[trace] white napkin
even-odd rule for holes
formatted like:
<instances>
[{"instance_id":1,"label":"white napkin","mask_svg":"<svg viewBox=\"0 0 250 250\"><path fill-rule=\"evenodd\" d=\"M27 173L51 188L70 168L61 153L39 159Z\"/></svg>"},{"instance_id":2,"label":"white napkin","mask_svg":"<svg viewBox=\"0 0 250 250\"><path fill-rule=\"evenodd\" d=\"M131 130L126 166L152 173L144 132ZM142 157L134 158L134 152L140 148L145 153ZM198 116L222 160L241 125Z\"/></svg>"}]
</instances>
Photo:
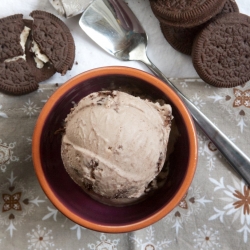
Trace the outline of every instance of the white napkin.
<instances>
[{"instance_id":1,"label":"white napkin","mask_svg":"<svg viewBox=\"0 0 250 250\"><path fill-rule=\"evenodd\" d=\"M57 11L59 14L67 18L69 18L77 15L83 12L86 8L92 1L90 0L49 0L52 5Z\"/></svg>"}]
</instances>

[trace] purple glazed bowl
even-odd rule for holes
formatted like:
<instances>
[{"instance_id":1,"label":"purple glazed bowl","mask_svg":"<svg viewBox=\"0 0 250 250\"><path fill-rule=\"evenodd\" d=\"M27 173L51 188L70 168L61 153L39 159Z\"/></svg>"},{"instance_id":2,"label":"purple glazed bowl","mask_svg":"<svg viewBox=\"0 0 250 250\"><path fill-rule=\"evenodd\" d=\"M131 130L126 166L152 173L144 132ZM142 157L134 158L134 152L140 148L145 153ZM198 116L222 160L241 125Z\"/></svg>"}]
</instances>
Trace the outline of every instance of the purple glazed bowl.
<instances>
[{"instance_id":1,"label":"purple glazed bowl","mask_svg":"<svg viewBox=\"0 0 250 250\"><path fill-rule=\"evenodd\" d=\"M34 166L39 182L45 193L58 210L70 219L83 227L102 232L117 233L133 231L140 229L154 223L162 218L170 212L174 207L178 205L182 198L186 193L191 183L195 172L197 161L197 144L196 133L192 119L186 108L178 96L167 86L162 81L147 73L136 69L124 67L106 67L89 71L81 74L71 79L59 88L50 98L42 110L39 117L33 134L32 151ZM131 86L135 87L155 99L163 99L172 106L174 118L178 129L181 135L176 142L174 151L169 157L170 167L169 175L166 184L145 200L137 204L122 207L118 207L105 205L93 199L84 192L79 186L74 183L65 170L61 158L61 142L62 134L57 132L63 127L64 120L72 107L73 103L77 103L84 97L91 93L105 89L118 89L122 87L126 88Z\"/></svg>"}]
</instances>

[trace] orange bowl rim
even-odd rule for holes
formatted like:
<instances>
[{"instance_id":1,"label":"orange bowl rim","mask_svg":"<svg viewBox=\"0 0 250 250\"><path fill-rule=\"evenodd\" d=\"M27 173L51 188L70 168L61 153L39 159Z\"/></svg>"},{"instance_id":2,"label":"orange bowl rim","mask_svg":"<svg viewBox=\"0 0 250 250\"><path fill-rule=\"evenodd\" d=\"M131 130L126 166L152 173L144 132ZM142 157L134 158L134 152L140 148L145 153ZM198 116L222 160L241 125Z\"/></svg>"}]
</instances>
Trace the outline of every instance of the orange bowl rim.
<instances>
[{"instance_id":1,"label":"orange bowl rim","mask_svg":"<svg viewBox=\"0 0 250 250\"><path fill-rule=\"evenodd\" d=\"M67 217L76 223L82 226L96 231L110 233L123 233L138 230L148 226L160 220L170 212L177 206L188 190L189 186L190 186L194 176L197 164L197 140L196 131L193 120L182 101L173 90L162 81L154 76L148 73L138 69L122 66L110 66L108 67L103 67L90 70L82 73L70 79L56 90L45 104L38 118L34 131L32 141L32 155L35 171L39 182L43 190L55 207ZM187 171L184 179L179 189L169 203L167 204L161 209L152 215L138 222L120 226L111 226L94 223L76 215L69 210L57 197L50 188L49 183L48 183L44 174L40 158L40 140L42 133L44 124L55 102L68 91L85 80L96 77L102 75L126 75L139 78L158 88L160 90L174 103L182 115L188 132L190 152Z\"/></svg>"}]
</instances>

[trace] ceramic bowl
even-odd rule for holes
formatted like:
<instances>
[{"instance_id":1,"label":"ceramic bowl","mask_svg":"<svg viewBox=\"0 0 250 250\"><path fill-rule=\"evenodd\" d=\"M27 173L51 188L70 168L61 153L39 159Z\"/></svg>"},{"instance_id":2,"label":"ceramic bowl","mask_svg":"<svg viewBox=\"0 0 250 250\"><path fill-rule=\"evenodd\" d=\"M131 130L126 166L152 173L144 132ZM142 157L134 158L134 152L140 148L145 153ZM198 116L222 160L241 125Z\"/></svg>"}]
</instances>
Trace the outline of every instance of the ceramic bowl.
<instances>
[{"instance_id":1,"label":"ceramic bowl","mask_svg":"<svg viewBox=\"0 0 250 250\"><path fill-rule=\"evenodd\" d=\"M91 70L78 75L74 77L57 89L44 106L37 121L33 135L32 152L34 167L41 186L47 196L57 209L74 222L84 227L101 232L114 233L119 233L137 230L145 227L156 222L165 216L178 205L181 200L188 190L194 176L197 162L197 142L196 133L192 118L180 98L162 81L150 74L137 69L126 67L105 67ZM105 89L122 89L124 88L131 88L142 92L153 99L163 99L172 106L173 114L177 128L180 134L175 144L174 150L169 159L169 174L166 183L152 195L143 201L137 204L122 207L118 207L105 205L93 199L84 192L79 186L74 183L65 170L60 156L61 140L62 136L60 132L63 127L64 120L72 107L84 97L91 93Z\"/></svg>"}]
</instances>

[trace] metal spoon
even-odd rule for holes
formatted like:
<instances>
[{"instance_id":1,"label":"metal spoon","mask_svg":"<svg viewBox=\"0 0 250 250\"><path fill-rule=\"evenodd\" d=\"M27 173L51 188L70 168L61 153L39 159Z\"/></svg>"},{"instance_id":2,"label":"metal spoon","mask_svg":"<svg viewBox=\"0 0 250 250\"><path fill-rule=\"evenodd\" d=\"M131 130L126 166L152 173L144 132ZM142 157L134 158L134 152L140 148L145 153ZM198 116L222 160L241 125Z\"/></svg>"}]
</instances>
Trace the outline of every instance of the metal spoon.
<instances>
[{"instance_id":1,"label":"metal spoon","mask_svg":"<svg viewBox=\"0 0 250 250\"><path fill-rule=\"evenodd\" d=\"M91 38L101 47L109 53L121 60L137 60L143 62L156 76L162 80L174 90L184 102L191 114L194 120L214 144L221 153L227 160L237 173L238 172L248 185L250 185L250 159L231 141L188 99L175 87L172 83L148 58L146 53L147 43L147 36L143 28L138 20L126 3L122 0L94 0L84 12L80 19L79 24L86 34Z\"/></svg>"}]
</instances>

